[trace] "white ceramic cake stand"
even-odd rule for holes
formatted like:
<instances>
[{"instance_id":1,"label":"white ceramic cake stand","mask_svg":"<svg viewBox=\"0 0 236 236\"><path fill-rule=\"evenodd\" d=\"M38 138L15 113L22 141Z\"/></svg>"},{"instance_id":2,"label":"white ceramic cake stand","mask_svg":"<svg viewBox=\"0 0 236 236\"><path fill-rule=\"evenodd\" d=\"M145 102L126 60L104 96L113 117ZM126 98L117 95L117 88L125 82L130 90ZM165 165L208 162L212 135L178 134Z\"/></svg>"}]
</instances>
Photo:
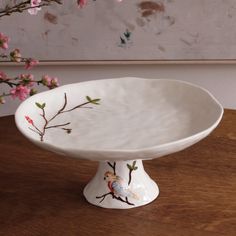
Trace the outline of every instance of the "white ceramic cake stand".
<instances>
[{"instance_id":1,"label":"white ceramic cake stand","mask_svg":"<svg viewBox=\"0 0 236 236\"><path fill-rule=\"evenodd\" d=\"M197 86L180 81L161 79L120 78L77 83L64 86L32 96L21 104L17 110L15 116L17 127L29 140L41 147L63 155L91 160L100 161L98 170L95 176L87 185L84 190L84 195L88 202L101 207L125 209L145 205L154 200L159 194L158 185L148 176L143 167L142 160L151 159L159 157L182 150L204 138L217 126L223 116L223 108L215 98L206 90Z\"/></svg>"}]
</instances>

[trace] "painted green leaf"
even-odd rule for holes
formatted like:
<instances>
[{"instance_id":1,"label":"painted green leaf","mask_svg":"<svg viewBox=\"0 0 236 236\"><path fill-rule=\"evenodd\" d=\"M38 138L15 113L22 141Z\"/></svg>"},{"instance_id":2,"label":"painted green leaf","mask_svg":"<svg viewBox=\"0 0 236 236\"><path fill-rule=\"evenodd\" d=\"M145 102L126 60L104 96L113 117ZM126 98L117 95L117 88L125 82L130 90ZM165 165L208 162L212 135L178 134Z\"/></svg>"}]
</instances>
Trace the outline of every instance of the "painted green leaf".
<instances>
[{"instance_id":1,"label":"painted green leaf","mask_svg":"<svg viewBox=\"0 0 236 236\"><path fill-rule=\"evenodd\" d=\"M133 170L137 170L139 168L137 166L133 168Z\"/></svg>"},{"instance_id":2,"label":"painted green leaf","mask_svg":"<svg viewBox=\"0 0 236 236\"><path fill-rule=\"evenodd\" d=\"M86 99L90 102L93 100L88 96L86 96Z\"/></svg>"},{"instance_id":3,"label":"painted green leaf","mask_svg":"<svg viewBox=\"0 0 236 236\"><path fill-rule=\"evenodd\" d=\"M42 110L46 105L46 103L43 103L41 106Z\"/></svg>"},{"instance_id":4,"label":"painted green leaf","mask_svg":"<svg viewBox=\"0 0 236 236\"><path fill-rule=\"evenodd\" d=\"M92 102L90 103L97 105L99 105L99 101L102 99L94 99L90 101Z\"/></svg>"},{"instance_id":5,"label":"painted green leaf","mask_svg":"<svg viewBox=\"0 0 236 236\"><path fill-rule=\"evenodd\" d=\"M42 108L42 105L39 103L37 102L35 103L37 107Z\"/></svg>"},{"instance_id":6,"label":"painted green leaf","mask_svg":"<svg viewBox=\"0 0 236 236\"><path fill-rule=\"evenodd\" d=\"M132 170L132 169L131 165L127 164L128 169L131 170Z\"/></svg>"},{"instance_id":7,"label":"painted green leaf","mask_svg":"<svg viewBox=\"0 0 236 236\"><path fill-rule=\"evenodd\" d=\"M102 99L93 99L93 102L98 102Z\"/></svg>"},{"instance_id":8,"label":"painted green leaf","mask_svg":"<svg viewBox=\"0 0 236 236\"><path fill-rule=\"evenodd\" d=\"M136 163L136 161L133 161L133 165L132 163L133 169L135 167Z\"/></svg>"}]
</instances>

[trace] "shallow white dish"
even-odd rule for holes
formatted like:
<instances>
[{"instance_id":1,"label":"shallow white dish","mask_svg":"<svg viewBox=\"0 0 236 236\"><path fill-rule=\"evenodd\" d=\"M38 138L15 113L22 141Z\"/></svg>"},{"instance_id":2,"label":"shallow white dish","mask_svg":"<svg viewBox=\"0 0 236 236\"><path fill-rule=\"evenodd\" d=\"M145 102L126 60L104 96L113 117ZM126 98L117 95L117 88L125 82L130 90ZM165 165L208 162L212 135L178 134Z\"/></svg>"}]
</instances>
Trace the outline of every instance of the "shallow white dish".
<instances>
[{"instance_id":1,"label":"shallow white dish","mask_svg":"<svg viewBox=\"0 0 236 236\"><path fill-rule=\"evenodd\" d=\"M223 108L215 98L206 90L197 86L181 81L162 79L119 78L84 82L62 86L62 87L35 95L22 103L17 110L15 116L17 127L28 139L41 147L63 155L79 158L101 161L96 175L85 188L84 195L89 202L102 207L113 208L130 208L147 204L155 199L159 193L157 185L150 178L143 169L142 160L160 157L186 148L207 136L219 123L223 114Z\"/></svg>"}]
</instances>

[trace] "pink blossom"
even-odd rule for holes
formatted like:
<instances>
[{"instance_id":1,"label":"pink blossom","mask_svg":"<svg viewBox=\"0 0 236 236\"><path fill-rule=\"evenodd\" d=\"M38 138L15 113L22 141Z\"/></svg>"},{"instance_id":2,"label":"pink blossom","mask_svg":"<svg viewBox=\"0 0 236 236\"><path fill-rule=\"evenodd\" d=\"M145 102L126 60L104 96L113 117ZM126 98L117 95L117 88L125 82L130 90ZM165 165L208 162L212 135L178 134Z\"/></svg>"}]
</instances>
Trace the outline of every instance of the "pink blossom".
<instances>
[{"instance_id":1,"label":"pink blossom","mask_svg":"<svg viewBox=\"0 0 236 236\"><path fill-rule=\"evenodd\" d=\"M0 80L5 81L9 80L8 79L6 74L2 71L0 71Z\"/></svg>"},{"instance_id":2,"label":"pink blossom","mask_svg":"<svg viewBox=\"0 0 236 236\"><path fill-rule=\"evenodd\" d=\"M38 12L39 11L41 10L41 7L36 7L40 5L41 1L42 0L31 0L30 2L30 6L33 8L29 9L28 10L29 14L34 15L36 15Z\"/></svg>"},{"instance_id":3,"label":"pink blossom","mask_svg":"<svg viewBox=\"0 0 236 236\"><path fill-rule=\"evenodd\" d=\"M51 77L47 75L44 75L42 78L42 84L46 86L49 86L51 82Z\"/></svg>"},{"instance_id":4,"label":"pink blossom","mask_svg":"<svg viewBox=\"0 0 236 236\"><path fill-rule=\"evenodd\" d=\"M77 3L79 8L83 8L87 3L87 0L77 0Z\"/></svg>"},{"instance_id":5,"label":"pink blossom","mask_svg":"<svg viewBox=\"0 0 236 236\"><path fill-rule=\"evenodd\" d=\"M15 99L17 97L21 100L25 100L28 95L30 91L30 89L25 86L21 85L19 85L14 88L10 90L10 93L13 99Z\"/></svg>"},{"instance_id":6,"label":"pink blossom","mask_svg":"<svg viewBox=\"0 0 236 236\"><path fill-rule=\"evenodd\" d=\"M52 89L55 88L59 86L58 79L59 78L53 77L52 76L50 87L48 88Z\"/></svg>"},{"instance_id":7,"label":"pink blossom","mask_svg":"<svg viewBox=\"0 0 236 236\"><path fill-rule=\"evenodd\" d=\"M58 79L57 77L51 77L47 75L45 75L42 77L42 81L41 81L43 85L47 86L49 89L52 89L59 86Z\"/></svg>"},{"instance_id":8,"label":"pink blossom","mask_svg":"<svg viewBox=\"0 0 236 236\"><path fill-rule=\"evenodd\" d=\"M38 60L32 59L34 58L30 58L26 60L25 65L25 69L30 69L39 63Z\"/></svg>"},{"instance_id":9,"label":"pink blossom","mask_svg":"<svg viewBox=\"0 0 236 236\"><path fill-rule=\"evenodd\" d=\"M8 43L10 39L8 38L10 37L8 37L2 33L0 31L0 48L4 49L8 49Z\"/></svg>"},{"instance_id":10,"label":"pink blossom","mask_svg":"<svg viewBox=\"0 0 236 236\"><path fill-rule=\"evenodd\" d=\"M20 84L24 86L31 87L34 85L34 76L31 74L21 74L20 77Z\"/></svg>"},{"instance_id":11,"label":"pink blossom","mask_svg":"<svg viewBox=\"0 0 236 236\"><path fill-rule=\"evenodd\" d=\"M15 49L11 52L10 53L10 57L11 61L16 62L21 62L21 57L22 57L19 49Z\"/></svg>"},{"instance_id":12,"label":"pink blossom","mask_svg":"<svg viewBox=\"0 0 236 236\"><path fill-rule=\"evenodd\" d=\"M25 118L28 122L29 124L34 125L34 123L32 119L28 116L25 116Z\"/></svg>"}]
</instances>

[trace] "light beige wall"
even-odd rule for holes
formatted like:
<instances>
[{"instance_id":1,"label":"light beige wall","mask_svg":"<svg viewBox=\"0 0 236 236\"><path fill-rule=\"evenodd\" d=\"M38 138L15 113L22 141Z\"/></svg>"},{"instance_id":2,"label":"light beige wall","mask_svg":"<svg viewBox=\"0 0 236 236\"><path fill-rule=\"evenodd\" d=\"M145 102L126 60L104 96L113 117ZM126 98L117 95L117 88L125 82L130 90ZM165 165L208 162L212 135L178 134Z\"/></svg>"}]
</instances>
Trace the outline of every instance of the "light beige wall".
<instances>
[{"instance_id":1,"label":"light beige wall","mask_svg":"<svg viewBox=\"0 0 236 236\"><path fill-rule=\"evenodd\" d=\"M53 66L37 66L32 72L38 79L42 74L47 74L59 77L61 85L71 83L89 80L108 78L129 76L149 78L167 78L187 81L201 86L209 90L222 104L226 108L231 108L236 109L236 65L229 65L224 65L87 65ZM0 105L0 116L13 114L19 104L19 101L9 101L5 105ZM0 70L4 70L9 75L14 76L23 73L27 73L18 66L0 66ZM2 86L0 90L2 93Z\"/></svg>"}]
</instances>

